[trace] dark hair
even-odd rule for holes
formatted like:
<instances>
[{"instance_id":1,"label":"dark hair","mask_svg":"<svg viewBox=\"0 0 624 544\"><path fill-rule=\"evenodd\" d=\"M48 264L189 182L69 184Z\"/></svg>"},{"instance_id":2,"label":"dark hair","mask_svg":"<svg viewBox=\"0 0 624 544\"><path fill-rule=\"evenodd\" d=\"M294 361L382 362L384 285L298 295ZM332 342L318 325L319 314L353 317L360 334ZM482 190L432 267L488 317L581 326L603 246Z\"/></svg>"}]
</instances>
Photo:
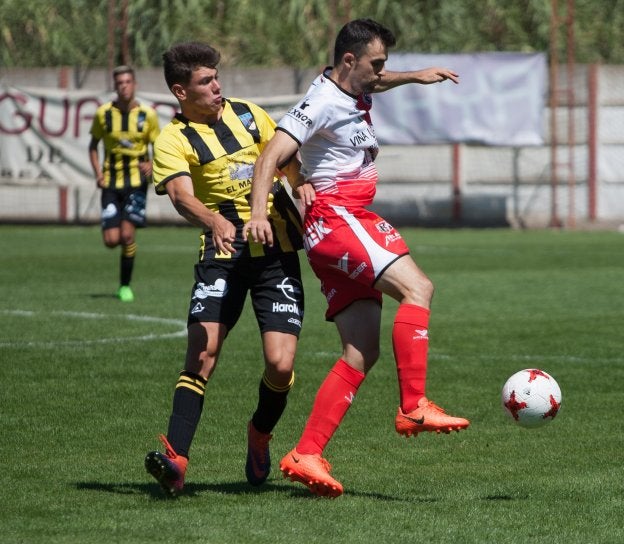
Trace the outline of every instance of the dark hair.
<instances>
[{"instance_id":1,"label":"dark hair","mask_svg":"<svg viewBox=\"0 0 624 544\"><path fill-rule=\"evenodd\" d=\"M133 68L129 66L125 65L121 65L116 67L115 67L112 72L113 79L115 79L118 75L125 74L131 74L134 80L135 76L135 73Z\"/></svg>"},{"instance_id":2,"label":"dark hair","mask_svg":"<svg viewBox=\"0 0 624 544\"><path fill-rule=\"evenodd\" d=\"M379 23L371 19L357 19L349 22L342 27L337 36L335 41L334 56L334 65L338 64L345 53L350 52L354 54L357 58L362 55L367 45L376 39L380 39L383 44L387 47L393 47L396 43L396 39L393 33L388 29Z\"/></svg>"},{"instance_id":3,"label":"dark hair","mask_svg":"<svg viewBox=\"0 0 624 544\"><path fill-rule=\"evenodd\" d=\"M190 81L193 71L201 67L216 68L220 60L220 52L215 49L206 43L196 42L186 42L174 45L163 54L164 68L164 75L167 85L170 89L175 84L186 84Z\"/></svg>"}]
</instances>

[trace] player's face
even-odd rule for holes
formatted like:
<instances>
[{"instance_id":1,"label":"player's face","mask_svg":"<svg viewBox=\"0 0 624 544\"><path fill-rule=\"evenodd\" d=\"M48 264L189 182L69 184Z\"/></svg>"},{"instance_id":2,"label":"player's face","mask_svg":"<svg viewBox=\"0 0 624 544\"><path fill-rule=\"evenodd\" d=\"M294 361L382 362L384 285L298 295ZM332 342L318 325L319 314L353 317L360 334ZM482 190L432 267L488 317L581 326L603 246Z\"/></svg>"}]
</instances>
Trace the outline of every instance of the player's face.
<instances>
[{"instance_id":1,"label":"player's face","mask_svg":"<svg viewBox=\"0 0 624 544\"><path fill-rule=\"evenodd\" d=\"M370 92L374 89L376 84L380 81L381 77L384 72L385 63L387 59L387 49L381 40L376 39L368 44L364 52L355 62L351 74L351 85L356 94L363 92Z\"/></svg>"},{"instance_id":2,"label":"player's face","mask_svg":"<svg viewBox=\"0 0 624 544\"><path fill-rule=\"evenodd\" d=\"M125 102L129 102L133 100L136 88L136 83L134 78L131 73L124 73L116 76L114 80L115 90L120 100Z\"/></svg>"},{"instance_id":3,"label":"player's face","mask_svg":"<svg viewBox=\"0 0 624 544\"><path fill-rule=\"evenodd\" d=\"M218 118L222 108L222 97L220 84L218 80L218 72L215 68L201 67L193 71L191 79L188 84L183 87L185 107L189 113L211 120Z\"/></svg>"}]
</instances>

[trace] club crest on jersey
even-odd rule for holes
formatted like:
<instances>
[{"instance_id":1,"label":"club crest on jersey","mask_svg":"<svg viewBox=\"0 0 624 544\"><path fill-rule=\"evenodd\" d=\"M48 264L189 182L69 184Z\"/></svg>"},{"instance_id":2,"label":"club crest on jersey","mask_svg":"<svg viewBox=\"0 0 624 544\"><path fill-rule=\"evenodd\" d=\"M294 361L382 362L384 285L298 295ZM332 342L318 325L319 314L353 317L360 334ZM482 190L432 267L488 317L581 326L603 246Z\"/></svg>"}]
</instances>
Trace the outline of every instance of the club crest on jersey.
<instances>
[{"instance_id":1,"label":"club crest on jersey","mask_svg":"<svg viewBox=\"0 0 624 544\"><path fill-rule=\"evenodd\" d=\"M389 233L393 231L394 229L395 228L386 221L381 221L376 224L375 227L379 232L385 233Z\"/></svg>"},{"instance_id":2,"label":"club crest on jersey","mask_svg":"<svg viewBox=\"0 0 624 544\"><path fill-rule=\"evenodd\" d=\"M257 128L255 121L251 112L247 112L238 116L244 127L248 130L256 130Z\"/></svg>"}]
</instances>

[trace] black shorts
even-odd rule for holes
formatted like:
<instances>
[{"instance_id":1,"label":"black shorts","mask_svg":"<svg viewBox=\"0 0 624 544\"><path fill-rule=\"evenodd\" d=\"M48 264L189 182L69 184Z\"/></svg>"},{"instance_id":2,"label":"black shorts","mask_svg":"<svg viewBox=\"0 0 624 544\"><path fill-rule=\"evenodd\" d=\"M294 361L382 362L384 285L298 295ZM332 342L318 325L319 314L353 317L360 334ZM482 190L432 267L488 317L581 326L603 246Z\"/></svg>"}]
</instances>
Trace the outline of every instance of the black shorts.
<instances>
[{"instance_id":1,"label":"black shorts","mask_svg":"<svg viewBox=\"0 0 624 544\"><path fill-rule=\"evenodd\" d=\"M302 286L300 265L298 254L293 252L274 256L252 257L243 255L231 260L215 259L198 263L195 267L195 283L192 291L187 324L202 322L215 322L224 324L229 332L235 325L242 312L248 291L250 294L253 308L261 333L270 331L290 333L298 337L302 326L304 311L304 295Z\"/></svg>"},{"instance_id":2,"label":"black shorts","mask_svg":"<svg viewBox=\"0 0 624 544\"><path fill-rule=\"evenodd\" d=\"M119 227L123 219L132 223L138 228L145 227L146 223L146 216L145 212L146 206L147 184L142 186L123 189L122 190L106 188L102 189L101 200L101 225L103 230Z\"/></svg>"}]
</instances>

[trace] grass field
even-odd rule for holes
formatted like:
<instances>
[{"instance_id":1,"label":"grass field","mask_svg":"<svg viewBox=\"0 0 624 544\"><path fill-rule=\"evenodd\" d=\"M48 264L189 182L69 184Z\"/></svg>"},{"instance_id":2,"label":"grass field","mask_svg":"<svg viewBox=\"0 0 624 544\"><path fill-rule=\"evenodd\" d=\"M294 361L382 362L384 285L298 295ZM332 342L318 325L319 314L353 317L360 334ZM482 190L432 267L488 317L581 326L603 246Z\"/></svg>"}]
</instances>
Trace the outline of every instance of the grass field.
<instances>
[{"instance_id":1,"label":"grass field","mask_svg":"<svg viewBox=\"0 0 624 544\"><path fill-rule=\"evenodd\" d=\"M388 301L384 309L382 356L325 453L346 493L336 500L313 498L303 486L284 480L275 465L298 439L318 386L340 351L335 327L323 320L324 303L315 280L304 262L307 308L297 361L297 382L272 443L274 470L266 484L259 489L248 487L244 475L246 424L255 404L261 367L260 346L255 323L248 311L226 343L218 370L208 387L203 419L193 447L185 496L167 501L142 467L146 451L158 447L157 434L166 430L173 387L185 352L184 326L198 240L194 228L150 228L140 232L134 286L136 302L124 305L115 299L118 253L103 248L97 227L0 227L0 302L1 458L0 542L6 543L354 543L530 543L624 543L623 433L621 419L624 379L624 235L613 232L403 230L415 258L437 285L430 328L429 396L453 413L471 418L472 426L466 432L404 439L392 428L398 395L389 334L396 303ZM527 367L540 367L555 376L563 391L563 407L556 420L541 429L522 430L505 417L500 406L499 392L508 375Z\"/></svg>"}]
</instances>

